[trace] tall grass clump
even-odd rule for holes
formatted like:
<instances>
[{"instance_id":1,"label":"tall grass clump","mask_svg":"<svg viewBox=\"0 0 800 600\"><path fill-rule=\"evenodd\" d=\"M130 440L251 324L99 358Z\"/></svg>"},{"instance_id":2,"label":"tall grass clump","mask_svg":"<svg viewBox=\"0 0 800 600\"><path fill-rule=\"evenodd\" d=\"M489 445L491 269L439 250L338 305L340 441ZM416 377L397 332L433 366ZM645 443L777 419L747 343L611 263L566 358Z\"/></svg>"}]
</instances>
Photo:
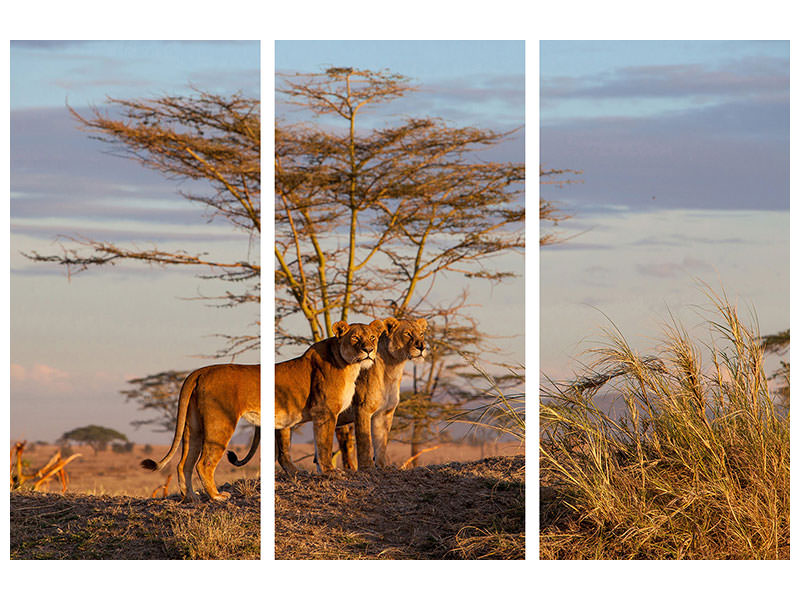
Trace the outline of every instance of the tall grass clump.
<instances>
[{"instance_id":1,"label":"tall grass clump","mask_svg":"<svg viewBox=\"0 0 800 600\"><path fill-rule=\"evenodd\" d=\"M651 357L635 353L618 330L608 331L608 344L594 351L589 375L568 384L551 382L543 388L540 409L541 526L539 551L542 559L789 559L789 411L776 411L763 366L763 347L758 332L745 327L726 298L710 294L716 316L710 320L711 340L707 345L709 361L704 369L699 348L677 322L668 328L662 351ZM594 399L601 387L624 407L623 415L617 418L600 409Z\"/></svg>"},{"instance_id":2,"label":"tall grass clump","mask_svg":"<svg viewBox=\"0 0 800 600\"><path fill-rule=\"evenodd\" d=\"M502 388L509 385L513 387L524 384L524 375L517 370L509 368L508 373L499 378L492 375L480 364L470 356L454 347L450 348L459 353L473 371L465 376L473 382L482 382L482 387L474 395L475 407L455 413L448 418L448 423L460 423L492 430L498 437L505 436L513 438L524 444L526 422L524 393L510 393Z\"/></svg>"}]
</instances>

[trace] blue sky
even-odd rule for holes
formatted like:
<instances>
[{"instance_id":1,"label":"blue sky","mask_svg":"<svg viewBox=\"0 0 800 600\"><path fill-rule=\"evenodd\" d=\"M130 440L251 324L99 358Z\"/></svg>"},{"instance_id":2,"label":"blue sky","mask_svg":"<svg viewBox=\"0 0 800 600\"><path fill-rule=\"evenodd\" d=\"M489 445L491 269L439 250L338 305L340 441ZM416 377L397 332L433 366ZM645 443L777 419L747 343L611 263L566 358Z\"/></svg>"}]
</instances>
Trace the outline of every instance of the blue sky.
<instances>
[{"instance_id":1,"label":"blue sky","mask_svg":"<svg viewBox=\"0 0 800 600\"><path fill-rule=\"evenodd\" d=\"M541 252L540 360L542 373L561 378L579 370L586 350L602 338L600 328L609 325L604 313L643 351L653 350L671 310L705 340L702 319L695 306L709 306L698 280L725 291L745 315L754 308L763 334L789 328L789 45L785 42L542 42L540 49L540 162L547 168L582 169L581 182L560 189L543 185L541 193L575 215L563 228L563 234L579 236Z\"/></svg>"},{"instance_id":2,"label":"blue sky","mask_svg":"<svg viewBox=\"0 0 800 600\"><path fill-rule=\"evenodd\" d=\"M191 369L209 362L205 356L221 345L213 334L244 332L258 317L257 311L218 310L184 298L221 291L218 284L198 279L192 270L163 269L127 263L81 273L68 279L63 268L28 261L19 252L59 253L59 235L81 236L145 248L207 250L215 256L259 258L259 245L218 222L209 223L202 207L187 202L177 192L183 186L130 160L110 155L107 146L78 130L64 103L84 114L91 105L102 107L107 96L126 99L190 93L190 85L215 93L260 94L260 46L258 42L15 42L11 44L10 113L11 253L11 438L53 440L66 430L92 422L117 429L139 442L168 442L168 436L130 428L130 421L143 416L119 394L128 379L171 369ZM249 353L240 362L258 362L258 353Z\"/></svg>"}]
</instances>

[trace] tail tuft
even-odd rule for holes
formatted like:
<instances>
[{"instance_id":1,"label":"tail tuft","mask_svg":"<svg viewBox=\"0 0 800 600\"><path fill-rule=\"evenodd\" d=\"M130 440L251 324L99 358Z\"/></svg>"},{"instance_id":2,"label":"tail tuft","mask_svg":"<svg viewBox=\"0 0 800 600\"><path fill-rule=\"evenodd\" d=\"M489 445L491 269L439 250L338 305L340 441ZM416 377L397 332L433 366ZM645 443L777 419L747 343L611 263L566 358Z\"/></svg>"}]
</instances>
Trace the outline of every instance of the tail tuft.
<instances>
[{"instance_id":1,"label":"tail tuft","mask_svg":"<svg viewBox=\"0 0 800 600\"><path fill-rule=\"evenodd\" d=\"M146 470L155 471L159 468L156 462L151 459L145 459L141 461L140 466Z\"/></svg>"},{"instance_id":2,"label":"tail tuft","mask_svg":"<svg viewBox=\"0 0 800 600\"><path fill-rule=\"evenodd\" d=\"M247 461L244 461L240 462L235 452L233 451L228 451L227 456L229 462L235 466L242 466Z\"/></svg>"}]
</instances>

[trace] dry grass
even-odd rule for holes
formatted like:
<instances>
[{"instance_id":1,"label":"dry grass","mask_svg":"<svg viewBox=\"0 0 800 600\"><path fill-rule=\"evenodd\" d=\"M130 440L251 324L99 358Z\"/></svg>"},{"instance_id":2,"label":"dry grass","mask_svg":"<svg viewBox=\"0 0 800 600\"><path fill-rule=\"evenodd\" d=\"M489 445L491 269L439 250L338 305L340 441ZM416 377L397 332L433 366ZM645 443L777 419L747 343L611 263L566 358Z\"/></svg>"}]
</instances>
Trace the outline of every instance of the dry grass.
<instances>
[{"instance_id":1,"label":"dry grass","mask_svg":"<svg viewBox=\"0 0 800 600\"><path fill-rule=\"evenodd\" d=\"M223 490L231 492L231 499L226 503L180 504L177 494L167 498L149 499L119 496L76 494L46 494L34 492L12 492L10 499L10 558L15 559L190 559L196 558L243 559L259 559L260 533L260 488L257 482L245 481L219 486Z\"/></svg>"},{"instance_id":2,"label":"dry grass","mask_svg":"<svg viewBox=\"0 0 800 600\"><path fill-rule=\"evenodd\" d=\"M334 478L301 473L296 481L281 473L276 473L275 510L275 559L524 559L524 456L494 457L468 463L452 463L402 470L394 468L353 473L341 472Z\"/></svg>"},{"instance_id":3,"label":"dry grass","mask_svg":"<svg viewBox=\"0 0 800 600\"><path fill-rule=\"evenodd\" d=\"M609 345L596 351L592 374L570 385L555 385L543 391L541 410L541 459L540 554L543 559L621 558L644 559L789 559L789 416L776 410L763 368L763 355L759 335L745 328L728 300L711 295L719 318L711 321L710 368L702 368L699 349L678 324L669 329L662 353L646 358L635 353L618 331L611 332ZM616 420L599 409L592 399L600 386L609 386L626 407L626 417Z\"/></svg>"}]
</instances>

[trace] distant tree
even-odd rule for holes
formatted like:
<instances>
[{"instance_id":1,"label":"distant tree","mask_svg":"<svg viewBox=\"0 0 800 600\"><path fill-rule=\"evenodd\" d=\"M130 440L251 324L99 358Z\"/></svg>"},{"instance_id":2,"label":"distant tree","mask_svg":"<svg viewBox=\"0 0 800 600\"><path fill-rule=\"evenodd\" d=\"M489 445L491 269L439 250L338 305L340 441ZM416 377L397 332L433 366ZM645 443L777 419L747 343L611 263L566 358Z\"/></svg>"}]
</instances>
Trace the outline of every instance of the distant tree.
<instances>
[{"instance_id":1,"label":"distant tree","mask_svg":"<svg viewBox=\"0 0 800 600\"><path fill-rule=\"evenodd\" d=\"M120 390L127 400L137 404L140 410L148 411L151 416L145 419L139 419L132 422L133 426L137 428L144 426L150 427L152 431L173 433L176 426L179 396L183 381L188 375L190 371L168 371L129 380L130 389Z\"/></svg>"},{"instance_id":2,"label":"distant tree","mask_svg":"<svg viewBox=\"0 0 800 600\"><path fill-rule=\"evenodd\" d=\"M125 435L115 430L97 425L90 425L66 432L60 437L60 442L66 442L70 441L87 444L93 449L96 455L98 451L106 449L108 444L115 440L128 441Z\"/></svg>"},{"instance_id":3,"label":"distant tree","mask_svg":"<svg viewBox=\"0 0 800 600\"><path fill-rule=\"evenodd\" d=\"M178 398L181 386L189 371L170 371L163 372L129 380L130 389L120 390L127 400L137 404L140 410L148 411L151 417L144 419L139 419L132 422L135 427L150 426L153 431L173 432L177 418Z\"/></svg>"},{"instance_id":4,"label":"distant tree","mask_svg":"<svg viewBox=\"0 0 800 600\"><path fill-rule=\"evenodd\" d=\"M540 237L539 242L540 246L550 245L564 241L560 236L551 229L545 232L545 227L548 222L550 228L555 227L560 223L569 219L572 215L560 208L558 204L547 200L540 195L539 219L540 223ZM570 179L568 175L580 175L582 171L567 169L543 169L540 164L540 186L547 185L554 185L560 188L566 185L579 182L579 180Z\"/></svg>"},{"instance_id":5,"label":"distant tree","mask_svg":"<svg viewBox=\"0 0 800 600\"><path fill-rule=\"evenodd\" d=\"M453 378L453 347L476 354L485 338L468 315L468 304L457 291L443 293L451 274L498 282L515 274L492 268L489 259L523 249L523 195L524 164L492 162L475 156L477 152L497 145L515 132L497 133L486 129L450 127L440 119L409 117L376 129L363 128L359 117L367 108L396 99L415 89L404 76L384 71L332 68L324 72L286 76L278 90L282 99L316 117L313 123L277 121L275 134L276 236L276 334L279 348L287 342L304 345L332 335L331 325L356 313L378 317L427 317L432 341L448 339L421 368L415 380L418 410L398 415L434 415L446 410L454 399L445 397L443 381ZM413 427L412 442L430 428L417 418ZM306 328L300 332L293 317L300 317Z\"/></svg>"},{"instance_id":6,"label":"distant tree","mask_svg":"<svg viewBox=\"0 0 800 600\"><path fill-rule=\"evenodd\" d=\"M116 453L132 453L134 449L135 445L132 441L121 443L112 443L111 446L112 451Z\"/></svg>"}]
</instances>

